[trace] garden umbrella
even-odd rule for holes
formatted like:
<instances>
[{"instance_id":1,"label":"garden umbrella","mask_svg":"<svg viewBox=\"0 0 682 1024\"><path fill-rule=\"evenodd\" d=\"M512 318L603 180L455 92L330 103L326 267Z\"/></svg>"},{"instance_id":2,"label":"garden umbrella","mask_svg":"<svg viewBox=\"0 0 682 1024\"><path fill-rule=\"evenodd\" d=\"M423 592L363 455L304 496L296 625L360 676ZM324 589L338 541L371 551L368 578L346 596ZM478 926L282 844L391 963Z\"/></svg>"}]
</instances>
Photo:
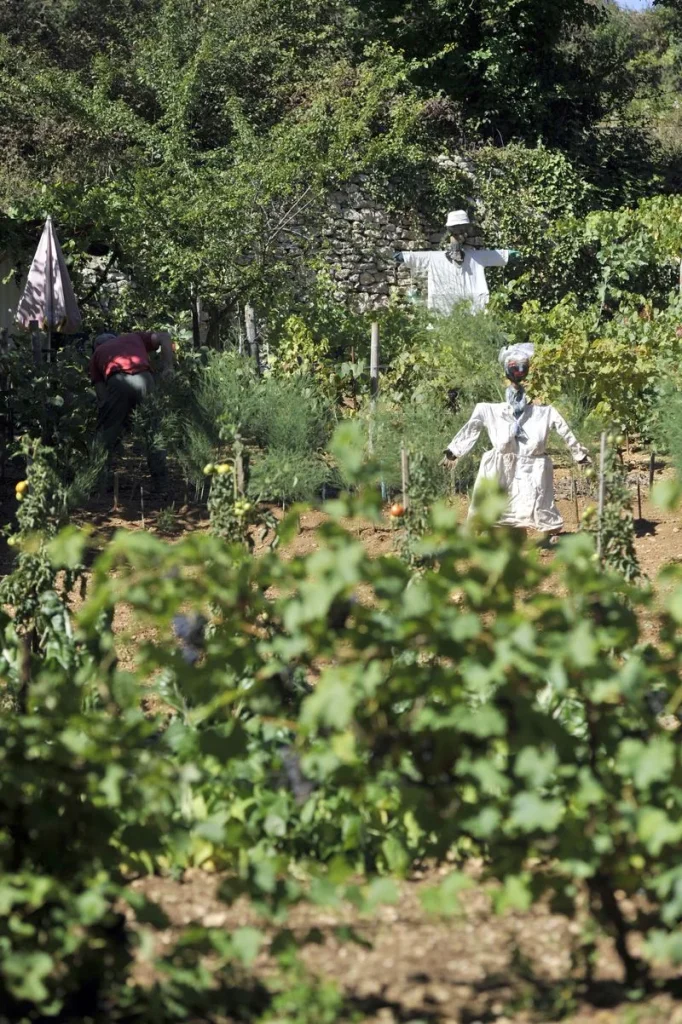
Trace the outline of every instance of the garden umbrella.
<instances>
[{"instance_id":1,"label":"garden umbrella","mask_svg":"<svg viewBox=\"0 0 682 1024\"><path fill-rule=\"evenodd\" d=\"M60 330L70 334L76 332L81 323L81 317L62 250L53 227L52 218L48 217L17 308L16 322L28 329L35 320L47 331L49 352L52 330Z\"/></svg>"}]
</instances>

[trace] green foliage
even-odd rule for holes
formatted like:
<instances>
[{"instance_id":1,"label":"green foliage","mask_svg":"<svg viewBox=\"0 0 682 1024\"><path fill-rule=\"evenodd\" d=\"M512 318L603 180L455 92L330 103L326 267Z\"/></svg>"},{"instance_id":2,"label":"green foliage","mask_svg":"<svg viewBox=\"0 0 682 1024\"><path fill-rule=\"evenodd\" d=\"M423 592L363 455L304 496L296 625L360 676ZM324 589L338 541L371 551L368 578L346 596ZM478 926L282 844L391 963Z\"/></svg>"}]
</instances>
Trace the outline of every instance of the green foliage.
<instances>
[{"instance_id":1,"label":"green foliage","mask_svg":"<svg viewBox=\"0 0 682 1024\"><path fill-rule=\"evenodd\" d=\"M543 312L537 303L527 303L517 317L505 317L503 322L521 339L535 342L536 350L529 386L531 392L543 401L560 403L562 392L569 390L579 397L586 416L591 414L593 422L606 424L609 429L648 436L654 431L658 398L666 376L676 373L680 340L677 336L678 308L676 301L663 311L640 308L639 304L624 305L616 316L601 319L597 308L580 309L574 298L569 296L549 311Z\"/></svg>"},{"instance_id":2,"label":"green foliage","mask_svg":"<svg viewBox=\"0 0 682 1024\"><path fill-rule=\"evenodd\" d=\"M636 581L641 575L634 544L634 527L631 492L627 484L625 469L619 456L618 441L622 444L625 440L610 433L607 437L606 452L603 470L604 476L604 502L601 517L593 507L584 514L583 521L586 528L595 538L601 563L607 570L620 573L627 581Z\"/></svg>"},{"instance_id":3,"label":"green foliage","mask_svg":"<svg viewBox=\"0 0 682 1024\"><path fill-rule=\"evenodd\" d=\"M243 896L278 929L289 907L305 898L322 904L347 899L366 910L397 895L390 879L424 858L442 859L453 850L482 859L485 880L498 880L497 908L524 907L547 893L554 908L573 915L584 889L595 921L614 936L630 982L642 977L648 957L675 959L680 914L676 852L682 828L682 753L649 710L647 694L654 685L673 699L680 675L678 572L668 570L669 598L660 646L640 642L638 617L652 598L601 572L585 534L564 541L550 570L508 531L491 528L500 511L500 495L482 493L476 529L456 527L451 509L435 505L427 532L411 548L419 574L395 557L371 558L339 521L350 513L376 514L376 491L331 503L314 552L289 560L270 552L256 559L214 535L193 534L171 545L144 533L120 534L97 560L86 602L73 621L31 657L5 616L1 672L21 674L22 702L2 720L0 861L6 910L0 926L0 984L4 1003L28 1020L61 1011L93 1016L103 1004L163 1020L239 1003L239 971L248 970L262 937L256 932L192 929L162 960L157 984L148 992L128 983L137 942L147 950L153 929L166 927L163 916L126 886L131 872L180 871L191 864L221 870L220 897L228 904ZM341 1005L337 992L302 978L293 974L278 994L273 980L271 1014L333 1020ZM118 665L109 621L125 605L135 634L143 636L132 668ZM348 423L333 446L348 475L362 474L361 439ZM82 539L68 532L46 550L53 569L82 561ZM633 899L643 889L648 904L646 920L626 921L614 896L617 889ZM428 904L452 912L468 877L457 873ZM631 932L642 929L648 943L639 962L629 945ZM422 494L421 461L414 457L413 497ZM140 710L141 690L158 699L146 715ZM290 933L275 933L274 948L291 949ZM215 969L207 976L200 959L210 952ZM201 618L179 632L177 622L191 614ZM542 584L550 571L556 575L551 591ZM126 904L138 925L119 915Z\"/></svg>"},{"instance_id":4,"label":"green foliage","mask_svg":"<svg viewBox=\"0 0 682 1024\"><path fill-rule=\"evenodd\" d=\"M540 145L532 149L514 143L503 148L486 147L475 154L475 176L481 223L491 244L516 248L521 251L520 274L506 286L513 300L539 298L544 302L561 298L567 287L575 289L575 284L565 279L565 263L573 257L574 240L567 229L559 239L557 226L568 221L573 225L588 212L595 199L594 190L564 155Z\"/></svg>"}]
</instances>

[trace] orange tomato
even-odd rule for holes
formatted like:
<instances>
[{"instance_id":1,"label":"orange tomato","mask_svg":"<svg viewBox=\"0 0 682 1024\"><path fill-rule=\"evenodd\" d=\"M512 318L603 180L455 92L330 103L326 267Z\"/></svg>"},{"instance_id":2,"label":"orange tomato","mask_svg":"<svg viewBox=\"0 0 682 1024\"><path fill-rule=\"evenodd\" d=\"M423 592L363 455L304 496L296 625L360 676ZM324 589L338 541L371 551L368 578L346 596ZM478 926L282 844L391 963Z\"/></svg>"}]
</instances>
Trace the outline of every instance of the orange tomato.
<instances>
[{"instance_id":1,"label":"orange tomato","mask_svg":"<svg viewBox=\"0 0 682 1024\"><path fill-rule=\"evenodd\" d=\"M406 510L404 506L396 501L391 507L390 511L390 515L395 518L399 518L404 516Z\"/></svg>"}]
</instances>

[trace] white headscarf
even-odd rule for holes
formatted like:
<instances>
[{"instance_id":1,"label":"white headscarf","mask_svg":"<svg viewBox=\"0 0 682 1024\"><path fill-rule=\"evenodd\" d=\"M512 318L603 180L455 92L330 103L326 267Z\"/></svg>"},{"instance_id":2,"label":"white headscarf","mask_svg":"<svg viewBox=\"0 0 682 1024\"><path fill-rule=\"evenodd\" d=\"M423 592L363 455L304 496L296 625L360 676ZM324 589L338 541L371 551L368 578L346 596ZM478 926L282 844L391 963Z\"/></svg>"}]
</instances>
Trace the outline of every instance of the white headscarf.
<instances>
[{"instance_id":1,"label":"white headscarf","mask_svg":"<svg viewBox=\"0 0 682 1024\"><path fill-rule=\"evenodd\" d=\"M521 432L520 419L530 403L522 383L512 381L506 391L505 397L514 414L514 433L517 437ZM504 347L500 350L499 360L505 371L506 376L509 363L514 362L528 365L534 353L534 345L530 343L519 343Z\"/></svg>"}]
</instances>

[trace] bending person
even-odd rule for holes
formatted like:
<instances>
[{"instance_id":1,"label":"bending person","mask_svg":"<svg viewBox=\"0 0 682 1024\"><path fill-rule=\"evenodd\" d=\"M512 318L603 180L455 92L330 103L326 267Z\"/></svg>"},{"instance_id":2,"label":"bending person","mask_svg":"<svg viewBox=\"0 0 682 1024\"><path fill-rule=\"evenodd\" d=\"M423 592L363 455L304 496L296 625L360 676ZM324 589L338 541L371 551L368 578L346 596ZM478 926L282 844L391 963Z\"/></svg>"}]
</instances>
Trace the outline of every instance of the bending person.
<instances>
[{"instance_id":1,"label":"bending person","mask_svg":"<svg viewBox=\"0 0 682 1024\"><path fill-rule=\"evenodd\" d=\"M129 425L132 412L152 391L155 383L149 355L160 347L162 355L162 378L173 372L173 353L171 337L167 332L136 332L118 336L112 333L101 334L96 338L94 351L90 363L90 376L96 390L99 405L98 432L107 451L110 465L119 446L122 434ZM147 458L150 473L155 490L164 491L167 485L166 454L157 447L155 439L151 438L148 445Z\"/></svg>"},{"instance_id":2,"label":"bending person","mask_svg":"<svg viewBox=\"0 0 682 1024\"><path fill-rule=\"evenodd\" d=\"M554 429L566 443L576 463L590 463L588 452L579 442L564 419L553 406L531 404L522 383L528 375L533 346L524 344L501 349L500 360L510 385L507 389L505 403L477 403L469 421L459 432L445 451L444 464L452 465L457 459L471 451L483 430L487 431L492 448L482 456L469 515L475 511L476 490L481 480L496 480L509 497L508 507L498 523L518 528L535 530L548 534L558 533L563 528L563 520L555 504L552 461L545 452L549 436Z\"/></svg>"}]
</instances>

